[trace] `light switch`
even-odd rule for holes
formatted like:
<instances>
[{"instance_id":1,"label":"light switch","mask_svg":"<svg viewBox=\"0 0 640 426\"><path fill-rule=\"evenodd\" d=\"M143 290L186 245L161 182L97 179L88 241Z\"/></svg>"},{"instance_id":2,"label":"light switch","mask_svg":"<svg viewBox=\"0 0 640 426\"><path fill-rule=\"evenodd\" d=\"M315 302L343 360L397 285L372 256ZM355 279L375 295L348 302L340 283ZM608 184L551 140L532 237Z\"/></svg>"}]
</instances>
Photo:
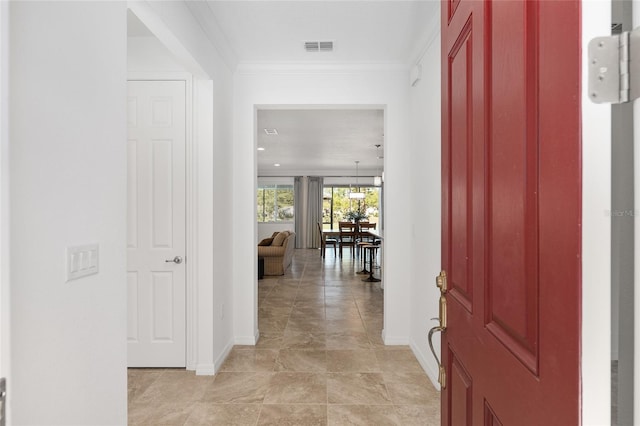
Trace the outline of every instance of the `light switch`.
<instances>
[{"instance_id":1,"label":"light switch","mask_svg":"<svg viewBox=\"0 0 640 426\"><path fill-rule=\"evenodd\" d=\"M97 244L67 247L66 254L66 260L67 282L73 280L86 276L98 273L99 257L99 245Z\"/></svg>"}]
</instances>

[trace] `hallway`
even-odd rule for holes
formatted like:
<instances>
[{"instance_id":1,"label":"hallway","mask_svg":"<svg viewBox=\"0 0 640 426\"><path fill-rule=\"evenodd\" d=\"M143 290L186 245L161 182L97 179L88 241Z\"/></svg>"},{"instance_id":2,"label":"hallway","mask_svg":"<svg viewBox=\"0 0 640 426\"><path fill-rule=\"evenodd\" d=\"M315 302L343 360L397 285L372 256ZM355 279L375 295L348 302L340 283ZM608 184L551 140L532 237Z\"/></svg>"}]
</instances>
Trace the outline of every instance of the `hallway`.
<instances>
[{"instance_id":1,"label":"hallway","mask_svg":"<svg viewBox=\"0 0 640 426\"><path fill-rule=\"evenodd\" d=\"M284 424L289 425L439 425L440 396L407 346L384 346L381 337L383 322L383 292L379 283L365 283L355 272L362 266L347 255L339 262L329 250L324 262L315 249L296 249L291 269L283 277L266 277L258 282L258 298L260 340L256 346L235 346L216 376L195 376L193 372L174 369L130 369L128 375L129 425L199 425L203 424L246 425Z\"/></svg>"}]
</instances>

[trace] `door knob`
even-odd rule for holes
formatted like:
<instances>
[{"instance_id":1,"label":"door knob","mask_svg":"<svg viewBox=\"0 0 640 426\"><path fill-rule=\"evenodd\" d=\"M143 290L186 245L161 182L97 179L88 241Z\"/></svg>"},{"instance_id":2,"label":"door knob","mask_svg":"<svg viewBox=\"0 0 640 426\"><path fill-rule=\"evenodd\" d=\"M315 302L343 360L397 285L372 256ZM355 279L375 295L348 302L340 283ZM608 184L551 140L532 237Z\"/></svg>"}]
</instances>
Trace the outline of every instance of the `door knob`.
<instances>
[{"instance_id":1,"label":"door knob","mask_svg":"<svg viewBox=\"0 0 640 426\"><path fill-rule=\"evenodd\" d=\"M176 256L172 259L165 260L166 263L168 263L172 262L176 264L181 264L183 261L182 257L178 256Z\"/></svg>"}]
</instances>

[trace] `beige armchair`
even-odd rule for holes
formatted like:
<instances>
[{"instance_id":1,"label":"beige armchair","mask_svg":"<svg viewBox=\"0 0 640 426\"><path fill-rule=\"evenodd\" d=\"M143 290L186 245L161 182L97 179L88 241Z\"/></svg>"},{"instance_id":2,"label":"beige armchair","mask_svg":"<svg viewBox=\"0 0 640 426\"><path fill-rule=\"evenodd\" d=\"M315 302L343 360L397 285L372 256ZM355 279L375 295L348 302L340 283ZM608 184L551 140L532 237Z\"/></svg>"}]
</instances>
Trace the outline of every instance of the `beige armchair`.
<instances>
[{"instance_id":1,"label":"beige armchair","mask_svg":"<svg viewBox=\"0 0 640 426\"><path fill-rule=\"evenodd\" d=\"M290 231L283 231L281 232L276 232L270 239L266 239L260 242L258 246L258 256L264 258L264 275L283 275L291 263L295 246L295 233ZM270 242L267 240L272 240L269 245L264 245Z\"/></svg>"}]
</instances>

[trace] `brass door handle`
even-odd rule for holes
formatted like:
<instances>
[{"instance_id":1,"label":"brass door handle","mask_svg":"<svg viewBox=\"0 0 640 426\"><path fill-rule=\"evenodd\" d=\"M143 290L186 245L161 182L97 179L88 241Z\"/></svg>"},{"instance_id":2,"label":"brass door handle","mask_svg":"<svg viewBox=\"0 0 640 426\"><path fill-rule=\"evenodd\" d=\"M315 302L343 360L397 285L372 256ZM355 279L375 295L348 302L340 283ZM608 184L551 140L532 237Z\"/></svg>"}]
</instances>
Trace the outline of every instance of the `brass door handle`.
<instances>
[{"instance_id":1,"label":"brass door handle","mask_svg":"<svg viewBox=\"0 0 640 426\"><path fill-rule=\"evenodd\" d=\"M433 346L432 338L434 333L438 332L445 333L447 326L447 305L446 301L447 283L446 273L443 269L436 278L436 286L440 289L439 310L439 317L432 319L434 320L438 320L439 324L431 329L428 334L428 342L432 353L438 365L439 373L438 381L444 390L446 387L446 374L445 369Z\"/></svg>"},{"instance_id":2,"label":"brass door handle","mask_svg":"<svg viewBox=\"0 0 640 426\"><path fill-rule=\"evenodd\" d=\"M443 332L447 327L447 311L446 294L448 290L447 287L447 278L446 273L443 269L436 278L436 286L440 289L439 310L439 324Z\"/></svg>"},{"instance_id":3,"label":"brass door handle","mask_svg":"<svg viewBox=\"0 0 640 426\"><path fill-rule=\"evenodd\" d=\"M428 341L430 349L437 363L439 371L438 382L441 385L442 389L446 389L446 375L444 367L441 362L434 349L432 340L434 332L443 332L445 329L440 326L436 326L431 328L428 334Z\"/></svg>"}]
</instances>

